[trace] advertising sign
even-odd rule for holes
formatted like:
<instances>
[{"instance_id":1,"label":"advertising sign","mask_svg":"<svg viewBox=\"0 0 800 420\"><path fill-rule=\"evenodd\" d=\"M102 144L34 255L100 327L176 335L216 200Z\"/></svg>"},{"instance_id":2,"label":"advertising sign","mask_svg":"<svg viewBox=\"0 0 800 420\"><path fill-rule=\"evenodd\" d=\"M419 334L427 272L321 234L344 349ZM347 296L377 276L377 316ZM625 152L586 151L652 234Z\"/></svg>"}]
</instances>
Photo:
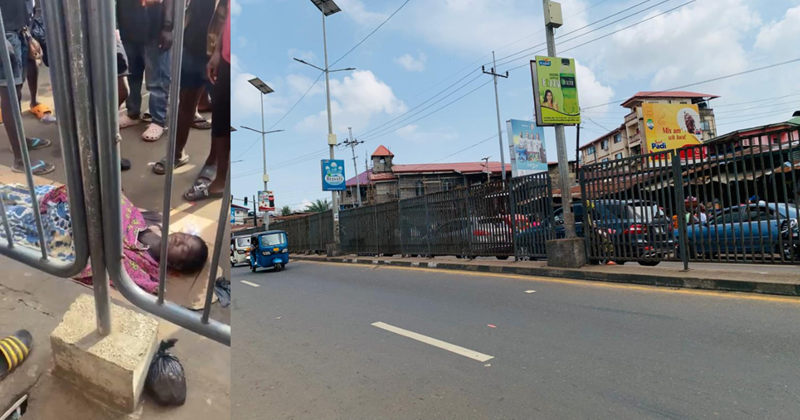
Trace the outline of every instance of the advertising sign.
<instances>
[{"instance_id":1,"label":"advertising sign","mask_svg":"<svg viewBox=\"0 0 800 420\"><path fill-rule=\"evenodd\" d=\"M259 199L258 205L259 211L275 211L274 202L274 196L272 191L259 191L258 195Z\"/></svg>"},{"instance_id":2,"label":"advertising sign","mask_svg":"<svg viewBox=\"0 0 800 420\"><path fill-rule=\"evenodd\" d=\"M564 125L575 125L581 123L576 79L575 60L570 58L536 56L534 61L531 61L531 67L534 91L534 97L536 116L536 121L539 126Z\"/></svg>"},{"instance_id":3,"label":"advertising sign","mask_svg":"<svg viewBox=\"0 0 800 420\"><path fill-rule=\"evenodd\" d=\"M523 176L548 171L544 132L543 128L536 125L534 121L508 120L507 125L508 135L513 177Z\"/></svg>"},{"instance_id":4,"label":"advertising sign","mask_svg":"<svg viewBox=\"0 0 800 420\"><path fill-rule=\"evenodd\" d=\"M325 159L321 161L322 191L342 191L346 190L346 181L344 169L344 160L335 160Z\"/></svg>"},{"instance_id":5,"label":"advertising sign","mask_svg":"<svg viewBox=\"0 0 800 420\"><path fill-rule=\"evenodd\" d=\"M702 131L700 117L697 105L691 104L677 104L643 103L642 107L646 147L648 153L669 151L679 149L685 146L693 146L702 144Z\"/></svg>"},{"instance_id":6,"label":"advertising sign","mask_svg":"<svg viewBox=\"0 0 800 420\"><path fill-rule=\"evenodd\" d=\"M235 210L232 206L230 210L231 214L230 224L234 224L236 223Z\"/></svg>"}]
</instances>

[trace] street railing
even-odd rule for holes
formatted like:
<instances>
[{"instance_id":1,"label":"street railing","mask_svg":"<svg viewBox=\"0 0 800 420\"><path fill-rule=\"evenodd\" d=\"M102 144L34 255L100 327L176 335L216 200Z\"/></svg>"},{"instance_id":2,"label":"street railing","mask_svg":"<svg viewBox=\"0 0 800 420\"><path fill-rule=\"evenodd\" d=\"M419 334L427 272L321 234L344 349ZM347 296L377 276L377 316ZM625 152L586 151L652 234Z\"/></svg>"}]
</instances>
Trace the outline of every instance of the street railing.
<instances>
[{"instance_id":1,"label":"street railing","mask_svg":"<svg viewBox=\"0 0 800 420\"><path fill-rule=\"evenodd\" d=\"M551 181L548 172L513 178L509 181L509 189L511 208L511 216L514 221L515 232L514 253L517 259L526 260L546 257L546 241L556 238L557 221L554 216Z\"/></svg>"},{"instance_id":2,"label":"street railing","mask_svg":"<svg viewBox=\"0 0 800 420\"><path fill-rule=\"evenodd\" d=\"M115 17L115 3L101 0L61 0L43 2L43 8L54 97L59 117L58 125L66 172L75 256L74 261L64 264L48 255L44 226L38 207L38 200L19 108L12 106L22 152L28 190L36 208L34 212L41 255L38 259L30 250L14 244L12 229L4 205L1 209L8 246L0 248L0 253L48 273L62 277L73 277L84 269L91 254L93 288L96 304L98 332L105 336L111 332L109 276L120 293L131 303L145 311L224 344L230 345L230 326L211 319L210 314L219 258L229 213L226 201L222 201L208 281L203 313L191 311L165 299L166 287L167 246L174 162L167 158L163 213L163 227L158 295L154 297L138 287L128 275L123 266L120 158L118 128ZM176 0L175 15L171 93L169 126L177 127L185 0ZM6 80L13 80L11 59L5 42L1 44L0 57L3 61ZM174 156L177 129L170 130L167 156ZM11 82L8 92L12 103L18 103L16 92ZM228 172L225 190L225 197L230 195L230 176ZM4 32L0 17L0 32Z\"/></svg>"},{"instance_id":3,"label":"street railing","mask_svg":"<svg viewBox=\"0 0 800 420\"><path fill-rule=\"evenodd\" d=\"M401 246L398 213L399 209L397 201L340 211L340 238L342 252L359 255L385 255L390 256L402 253Z\"/></svg>"}]
</instances>

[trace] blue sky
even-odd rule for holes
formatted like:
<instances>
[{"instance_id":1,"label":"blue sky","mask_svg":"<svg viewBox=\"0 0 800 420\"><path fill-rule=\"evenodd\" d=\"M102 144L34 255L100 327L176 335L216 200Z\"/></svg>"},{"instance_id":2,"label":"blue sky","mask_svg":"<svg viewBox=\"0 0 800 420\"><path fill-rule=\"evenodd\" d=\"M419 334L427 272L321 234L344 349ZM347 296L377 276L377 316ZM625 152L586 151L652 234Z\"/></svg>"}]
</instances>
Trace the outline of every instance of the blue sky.
<instances>
[{"instance_id":1,"label":"blue sky","mask_svg":"<svg viewBox=\"0 0 800 420\"><path fill-rule=\"evenodd\" d=\"M389 22L332 68L355 67L357 71L331 73L334 131L342 142L351 126L355 137L367 142L357 148L359 172L364 170L364 159L382 143L396 155L395 163L474 162L488 156L499 162L494 94L490 76L480 74L480 65L490 63L493 49L499 58L522 52L497 63L500 71L510 70L510 78L499 80L501 119L531 119L533 103L530 71L526 64L544 41L541 1L535 0L412 0ZM761 0L562 0L565 25L556 32L559 55L577 58L580 105L584 107L622 100L641 90L664 90L800 57L797 41L800 37L800 0L765 1ZM246 82L256 74L276 91L264 98L265 127L286 131L267 136L267 165L277 205L299 208L310 201L331 196L321 191L319 159L327 158L324 76L291 112L287 113L320 74L317 70L293 61L294 56L323 67L321 13L307 0L232 0L233 30L232 122L239 131L232 134L233 192L235 197L251 196L261 189L262 152L259 134L239 129L243 126L261 127L259 93ZM794 63L685 89L722 96L713 101L720 133L788 119L800 103L800 64ZM332 64L394 12L406 0L336 0L343 11L327 19L329 60ZM621 124L626 110L615 104L586 110L582 144ZM350 149L339 148L335 156L346 159L347 177L353 174ZM545 129L549 154L554 157L556 149L552 129ZM569 156L574 156L576 131L568 127ZM427 117L418 119L465 94L464 98ZM619 29L649 19L629 29Z\"/></svg>"}]
</instances>

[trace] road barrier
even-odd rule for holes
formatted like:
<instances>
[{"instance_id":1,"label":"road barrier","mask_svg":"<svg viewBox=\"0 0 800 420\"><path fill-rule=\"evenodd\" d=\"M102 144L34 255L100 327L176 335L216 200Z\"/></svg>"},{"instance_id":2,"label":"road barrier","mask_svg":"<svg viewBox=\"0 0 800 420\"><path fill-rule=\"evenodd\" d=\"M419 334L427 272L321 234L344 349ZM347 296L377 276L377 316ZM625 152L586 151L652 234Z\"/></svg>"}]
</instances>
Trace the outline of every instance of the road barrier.
<instances>
[{"instance_id":1,"label":"road barrier","mask_svg":"<svg viewBox=\"0 0 800 420\"><path fill-rule=\"evenodd\" d=\"M203 311L199 314L166 300L167 253L174 161L167 158L164 196L159 285L156 297L139 288L128 275L123 266L123 252L120 161L118 125L115 17L115 3L102 0L56 0L42 3L54 97L59 120L58 125L66 172L72 235L74 247L74 259L66 264L50 255L45 240L40 240L40 256L32 249L15 244L5 206L0 199L3 226L8 245L0 248L0 253L35 268L60 277L73 277L84 269L91 257L93 287L96 305L98 334L105 336L111 332L109 277L122 295L131 303L143 310L226 345L230 346L230 326L209 318L219 260L219 252L223 245L225 225L229 219L227 200L222 200ZM182 54L185 0L176 0L172 69L168 126L176 127L177 123ZM18 107L12 107L22 152L28 191L34 203L38 202L21 116ZM2 43L0 50L6 80L13 80L10 55L6 43ZM47 238L40 212L34 210L37 238ZM167 156L174 156L177 130L169 130ZM13 84L9 83L11 103L19 102ZM224 196L230 196L230 174L228 172ZM0 17L0 32L4 32Z\"/></svg>"}]
</instances>

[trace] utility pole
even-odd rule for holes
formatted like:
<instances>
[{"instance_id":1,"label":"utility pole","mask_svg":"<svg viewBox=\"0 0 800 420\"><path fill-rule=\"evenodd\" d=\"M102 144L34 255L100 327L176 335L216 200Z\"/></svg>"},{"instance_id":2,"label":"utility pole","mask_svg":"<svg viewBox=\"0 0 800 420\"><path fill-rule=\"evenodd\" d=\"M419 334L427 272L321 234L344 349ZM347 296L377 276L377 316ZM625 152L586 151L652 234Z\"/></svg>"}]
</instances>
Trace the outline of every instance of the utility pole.
<instances>
[{"instance_id":1,"label":"utility pole","mask_svg":"<svg viewBox=\"0 0 800 420\"><path fill-rule=\"evenodd\" d=\"M490 172L489 164L488 160L489 160L491 156L481 159L484 160L485 164L484 164L486 169L487 175L487 183L490 182L491 170Z\"/></svg>"},{"instance_id":2,"label":"utility pole","mask_svg":"<svg viewBox=\"0 0 800 420\"><path fill-rule=\"evenodd\" d=\"M489 72L485 71L485 66L482 66L482 72L493 76L496 104L498 134L498 138L500 149L500 155L502 171L502 180L506 181L506 175L503 146L500 110L499 106L498 83L497 77L508 78L508 70L505 75L496 73L496 68L495 51L492 52L493 58L493 66Z\"/></svg>"},{"instance_id":3,"label":"utility pole","mask_svg":"<svg viewBox=\"0 0 800 420\"><path fill-rule=\"evenodd\" d=\"M364 141L360 141L353 139L352 132L352 128L348 127L349 132L350 136L349 140L344 141L343 144L351 147L354 170L355 173L357 190L356 190L358 198L358 206L361 207L362 203L360 191L360 184L356 158L355 151L355 147L359 144L365 143Z\"/></svg>"},{"instance_id":4,"label":"utility pole","mask_svg":"<svg viewBox=\"0 0 800 420\"><path fill-rule=\"evenodd\" d=\"M257 202L255 194L253 197L252 203L253 202L254 213L253 217L254 227L257 228Z\"/></svg>"},{"instance_id":5,"label":"utility pole","mask_svg":"<svg viewBox=\"0 0 800 420\"><path fill-rule=\"evenodd\" d=\"M559 177L559 185L561 190L561 194L565 233L566 238L576 238L574 218L571 206L572 202L571 190L569 180L569 170L566 146L565 130L563 125L556 125L555 128L557 152ZM548 21L548 16L550 16L550 0L543 0L543 10L545 18L547 50L550 57L555 57L557 55L553 23Z\"/></svg>"},{"instance_id":6,"label":"utility pole","mask_svg":"<svg viewBox=\"0 0 800 420\"><path fill-rule=\"evenodd\" d=\"M268 176L266 161L266 134L284 131L282 130L265 131L264 124L264 96L275 91L259 78L255 77L248 82L261 92L261 130L257 130L247 127L241 127L261 134L262 140L263 173L262 179L264 185L263 190L265 194L268 188L269 174ZM266 210L264 213L264 224L266 229L268 230L269 224L269 214Z\"/></svg>"}]
</instances>

